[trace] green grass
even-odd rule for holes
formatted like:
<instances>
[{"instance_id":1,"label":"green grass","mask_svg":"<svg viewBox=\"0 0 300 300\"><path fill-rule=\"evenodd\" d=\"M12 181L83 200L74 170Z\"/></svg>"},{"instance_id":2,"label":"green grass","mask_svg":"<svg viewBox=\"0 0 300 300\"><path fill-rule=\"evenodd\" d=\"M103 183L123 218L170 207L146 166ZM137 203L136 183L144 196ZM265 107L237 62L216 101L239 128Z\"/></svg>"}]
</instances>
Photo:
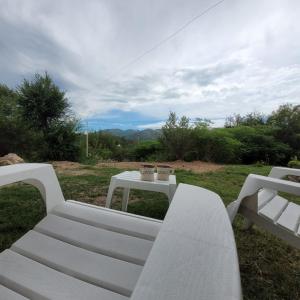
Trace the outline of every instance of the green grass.
<instances>
[{"instance_id":1,"label":"green grass","mask_svg":"<svg viewBox=\"0 0 300 300\"><path fill-rule=\"evenodd\" d=\"M239 257L244 299L300 299L300 251L296 250L270 234L256 227L248 231L242 231L242 220L239 216L234 223L234 227ZM45 214L45 209L39 194L34 188L21 184L0 188L0 251L9 247L12 243L35 225ZM177 181L179 182L201 186L216 192L221 196L226 205L236 198L246 177L250 173L267 175L271 167L263 166L227 166L222 170L215 172L200 174L180 170L176 171ZM111 176L121 171L117 169L107 168L97 168L90 165L80 169L87 171L87 174L72 176L60 175L59 178L65 197L96 204L103 200L106 194ZM131 201L128 207L129 212L156 218L163 219L168 208L168 202L166 196L157 193L140 191L133 191L130 197ZM121 191L117 190L114 199L113 208L120 209L121 203ZM300 203L299 197L284 195L294 202Z\"/></svg>"}]
</instances>

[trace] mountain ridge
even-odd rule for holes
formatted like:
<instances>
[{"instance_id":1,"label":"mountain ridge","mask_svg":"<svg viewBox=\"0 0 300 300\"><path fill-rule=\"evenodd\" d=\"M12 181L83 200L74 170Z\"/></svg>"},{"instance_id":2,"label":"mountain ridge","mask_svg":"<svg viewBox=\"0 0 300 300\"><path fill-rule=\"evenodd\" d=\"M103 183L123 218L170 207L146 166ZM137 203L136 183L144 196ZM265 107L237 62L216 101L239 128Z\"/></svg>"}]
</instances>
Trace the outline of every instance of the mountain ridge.
<instances>
[{"instance_id":1,"label":"mountain ridge","mask_svg":"<svg viewBox=\"0 0 300 300\"><path fill-rule=\"evenodd\" d=\"M114 128L110 129L101 130L102 132L106 132L116 136L122 137L127 139L130 140L136 141L137 140L157 140L161 134L161 129L142 129L144 130L127 129L125 130Z\"/></svg>"}]
</instances>

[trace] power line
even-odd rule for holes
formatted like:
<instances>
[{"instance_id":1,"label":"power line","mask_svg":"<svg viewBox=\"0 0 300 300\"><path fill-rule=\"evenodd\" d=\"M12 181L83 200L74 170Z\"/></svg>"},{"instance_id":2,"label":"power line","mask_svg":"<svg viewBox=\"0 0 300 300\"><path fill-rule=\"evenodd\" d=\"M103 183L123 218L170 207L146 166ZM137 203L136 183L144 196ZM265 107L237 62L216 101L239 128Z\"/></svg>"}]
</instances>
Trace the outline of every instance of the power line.
<instances>
[{"instance_id":1,"label":"power line","mask_svg":"<svg viewBox=\"0 0 300 300\"><path fill-rule=\"evenodd\" d=\"M224 2L226 0L221 0L208 7L208 8L203 11L195 16L184 24L171 34L166 37L150 48L139 55L117 70L114 74L115 74L129 67L133 64L137 62L147 55L155 50L173 38L191 24L207 13L215 8ZM112 75L108 78L110 78L114 75Z\"/></svg>"}]
</instances>

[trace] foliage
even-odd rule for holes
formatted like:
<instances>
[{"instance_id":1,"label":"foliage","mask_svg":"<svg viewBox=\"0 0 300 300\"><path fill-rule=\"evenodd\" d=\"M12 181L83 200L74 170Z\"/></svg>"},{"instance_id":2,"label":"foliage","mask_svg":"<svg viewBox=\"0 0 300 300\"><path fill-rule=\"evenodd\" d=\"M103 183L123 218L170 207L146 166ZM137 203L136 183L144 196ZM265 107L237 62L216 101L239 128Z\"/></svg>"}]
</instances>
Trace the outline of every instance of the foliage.
<instances>
[{"instance_id":1,"label":"foliage","mask_svg":"<svg viewBox=\"0 0 300 300\"><path fill-rule=\"evenodd\" d=\"M197 158L201 160L208 161L212 161L221 163L239 162L239 150L242 144L225 131L218 129L214 129L200 128L196 127L193 133L195 150L198 153Z\"/></svg>"},{"instance_id":2,"label":"foliage","mask_svg":"<svg viewBox=\"0 0 300 300\"><path fill-rule=\"evenodd\" d=\"M168 120L162 129L162 136L161 140L163 148L168 155L170 159L183 159L189 161L200 159L201 160L223 163L237 163L241 162L247 164L259 162L263 162L267 164L286 165L292 155L299 155L300 143L300 106L287 105L283 105L269 117L256 112L247 114L246 116L236 115L227 118L225 128L210 128L211 122L205 119L197 119L193 126L189 125L189 119L185 117L179 120L175 113L170 113Z\"/></svg>"},{"instance_id":3,"label":"foliage","mask_svg":"<svg viewBox=\"0 0 300 300\"><path fill-rule=\"evenodd\" d=\"M69 120L60 121L52 122L51 126L48 129L46 137L47 150L44 151L45 158L52 160L66 160L77 161L80 149L78 139L76 132L78 124L76 120L69 119Z\"/></svg>"},{"instance_id":4,"label":"foliage","mask_svg":"<svg viewBox=\"0 0 300 300\"><path fill-rule=\"evenodd\" d=\"M280 106L278 110L274 111L268 120L268 124L269 124L273 127L276 138L286 144L290 146L294 150L292 155L299 155L300 143L300 105L285 104Z\"/></svg>"},{"instance_id":5,"label":"foliage","mask_svg":"<svg viewBox=\"0 0 300 300\"><path fill-rule=\"evenodd\" d=\"M118 160L122 160L129 157L128 151L129 152L128 148L132 143L123 138L104 131L100 131L96 132L88 132L88 138L89 156L96 161L99 160L106 160L111 159ZM81 146L81 161L85 161L86 159L85 155L86 151L86 134L80 134Z\"/></svg>"},{"instance_id":6,"label":"foliage","mask_svg":"<svg viewBox=\"0 0 300 300\"><path fill-rule=\"evenodd\" d=\"M41 135L28 127L26 123L22 119L20 113L20 108L18 104L18 94L13 90L4 85L0 85L0 156L4 155L11 152L17 153L22 156L26 158L30 157L34 159L38 157L42 150L45 150L41 146Z\"/></svg>"},{"instance_id":7,"label":"foliage","mask_svg":"<svg viewBox=\"0 0 300 300\"><path fill-rule=\"evenodd\" d=\"M184 160L188 161L201 160L222 163L241 163L250 164L258 162L266 164L286 165L293 155L300 156L300 105L285 104L281 106L268 117L258 112L249 113L244 116L237 114L230 116L226 119L225 128L211 128L212 123L209 119L197 118L192 122L185 116L179 117L172 111L162 130L145 130L141 131L129 130L123 131L115 129L89 133L89 158L85 153L86 136L80 132L78 120L72 115L69 102L65 95L54 83L46 72L43 76L38 74L30 81L25 79L17 90L13 90L4 85L0 85L0 155L14 152L30 161L63 160L84 161L89 163L101 160L134 160L139 161Z\"/></svg>"},{"instance_id":8,"label":"foliage","mask_svg":"<svg viewBox=\"0 0 300 300\"><path fill-rule=\"evenodd\" d=\"M76 133L78 126L77 120L70 115L69 107L69 103L64 94L53 82L47 73L43 76L36 74L32 81L24 80L21 86L15 91L10 89L4 85L0 85L0 156L12 152L16 153L23 157L33 161L54 160L77 160L79 155L79 145Z\"/></svg>"},{"instance_id":9,"label":"foliage","mask_svg":"<svg viewBox=\"0 0 300 300\"><path fill-rule=\"evenodd\" d=\"M104 132L109 133L112 135L124 138L127 140L134 142L144 141L151 140L156 140L160 137L161 133L161 129L147 129L149 128L141 130L129 129L125 130L117 129L105 129L100 131Z\"/></svg>"},{"instance_id":10,"label":"foliage","mask_svg":"<svg viewBox=\"0 0 300 300\"><path fill-rule=\"evenodd\" d=\"M231 128L239 126L248 126L252 127L264 125L266 124L267 117L264 115L260 113L256 112L252 112L245 115L246 116L242 116L239 114L234 114L226 118L224 127L227 128Z\"/></svg>"},{"instance_id":11,"label":"foliage","mask_svg":"<svg viewBox=\"0 0 300 300\"><path fill-rule=\"evenodd\" d=\"M160 141L165 148L167 152L169 159L183 159L186 152L190 149L191 143L191 126L188 118L184 116L178 119L175 112L171 112L168 119L165 124L162 128L162 132L161 136Z\"/></svg>"},{"instance_id":12,"label":"foliage","mask_svg":"<svg viewBox=\"0 0 300 300\"><path fill-rule=\"evenodd\" d=\"M143 141L139 143L133 148L132 154L134 159L135 160L140 161L155 160L155 158L159 156L160 152L163 150L162 147L161 143L158 141Z\"/></svg>"},{"instance_id":13,"label":"foliage","mask_svg":"<svg viewBox=\"0 0 300 300\"><path fill-rule=\"evenodd\" d=\"M291 160L290 162L289 160L288 167L293 168L300 169L300 161L298 160Z\"/></svg>"},{"instance_id":14,"label":"foliage","mask_svg":"<svg viewBox=\"0 0 300 300\"><path fill-rule=\"evenodd\" d=\"M108 132L102 131L92 132L88 134L89 146L89 156L95 160L95 162L98 160L107 160L111 159L120 161L125 160L137 161L154 160L161 156L161 152L163 151L161 143L158 141L153 141L149 140L138 142L132 141L112 134ZM81 161L85 163L86 159L84 156L86 148L86 135L81 133L81 148L82 156Z\"/></svg>"},{"instance_id":15,"label":"foliage","mask_svg":"<svg viewBox=\"0 0 300 300\"><path fill-rule=\"evenodd\" d=\"M33 128L42 130L46 136L52 124L67 117L69 105L68 101L65 97L65 93L58 88L53 82L49 75L47 73L43 76L38 74L37 73L32 81L24 80L18 90L19 98L19 104L21 108L21 112L24 120L28 122Z\"/></svg>"},{"instance_id":16,"label":"foliage","mask_svg":"<svg viewBox=\"0 0 300 300\"><path fill-rule=\"evenodd\" d=\"M289 146L275 139L272 130L268 127L259 127L255 128L246 126L241 126L233 128L227 129L232 135L236 139L241 142L240 155L240 160L244 163L248 164L253 163L259 161L263 161L269 164L286 164L288 161L291 154L291 150Z\"/></svg>"},{"instance_id":17,"label":"foliage","mask_svg":"<svg viewBox=\"0 0 300 300\"><path fill-rule=\"evenodd\" d=\"M14 120L18 117L17 96L16 92L12 90L5 85L0 84L0 120L3 121L10 122L8 121Z\"/></svg>"}]
</instances>

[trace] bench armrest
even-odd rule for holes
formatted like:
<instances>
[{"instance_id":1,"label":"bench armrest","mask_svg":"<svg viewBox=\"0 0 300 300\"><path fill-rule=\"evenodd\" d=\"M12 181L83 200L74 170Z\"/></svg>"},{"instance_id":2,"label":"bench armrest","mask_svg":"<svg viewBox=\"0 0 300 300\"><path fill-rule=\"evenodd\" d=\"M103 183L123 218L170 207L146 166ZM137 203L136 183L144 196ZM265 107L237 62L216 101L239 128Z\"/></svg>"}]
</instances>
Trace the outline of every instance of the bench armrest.
<instances>
[{"instance_id":1,"label":"bench armrest","mask_svg":"<svg viewBox=\"0 0 300 300\"><path fill-rule=\"evenodd\" d=\"M266 189L293 194L299 196L300 196L300 184L298 183L280 179L276 178L258 175L250 174L246 179L238 197L238 199L227 206L227 211L232 222L243 200L255 196L254 198L257 200L257 194L262 188ZM257 201L252 205L257 206Z\"/></svg>"},{"instance_id":2,"label":"bench armrest","mask_svg":"<svg viewBox=\"0 0 300 300\"><path fill-rule=\"evenodd\" d=\"M23 182L35 186L40 192L46 205L47 213L51 211L56 205L60 204L65 201L65 200L56 175L52 165L48 164L24 163L25 164L20 164L5 166L0 167L0 186L2 186L18 182Z\"/></svg>"},{"instance_id":3,"label":"bench armrest","mask_svg":"<svg viewBox=\"0 0 300 300\"><path fill-rule=\"evenodd\" d=\"M273 167L270 172L268 176L271 177L281 179L279 178L284 178L284 177L289 175L300 176L300 169L296 169L283 167Z\"/></svg>"},{"instance_id":4,"label":"bench armrest","mask_svg":"<svg viewBox=\"0 0 300 300\"><path fill-rule=\"evenodd\" d=\"M234 235L225 207L220 197L215 193L199 187L183 184L179 184L166 216L131 297L130 300L171 300L220 299L241 300L240 273Z\"/></svg>"},{"instance_id":5,"label":"bench armrest","mask_svg":"<svg viewBox=\"0 0 300 300\"><path fill-rule=\"evenodd\" d=\"M258 191L260 189L264 188L277 191L280 192L284 192L300 196L300 184L295 182L284 180L277 178L269 177L258 175L250 174L247 178L243 186L247 185L248 187L243 192L243 187L239 196L240 197L245 197L241 194L244 194L249 188L254 191Z\"/></svg>"}]
</instances>

